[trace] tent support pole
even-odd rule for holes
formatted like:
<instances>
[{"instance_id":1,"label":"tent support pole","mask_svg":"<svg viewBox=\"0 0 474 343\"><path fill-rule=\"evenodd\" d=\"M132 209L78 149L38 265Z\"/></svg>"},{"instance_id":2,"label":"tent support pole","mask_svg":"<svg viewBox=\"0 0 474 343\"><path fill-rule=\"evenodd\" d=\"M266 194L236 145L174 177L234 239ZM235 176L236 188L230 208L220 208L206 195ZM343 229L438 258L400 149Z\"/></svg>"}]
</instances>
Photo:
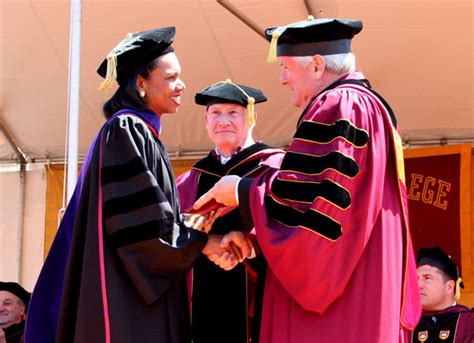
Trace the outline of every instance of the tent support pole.
<instances>
[{"instance_id":1,"label":"tent support pole","mask_svg":"<svg viewBox=\"0 0 474 343\"><path fill-rule=\"evenodd\" d=\"M236 7L227 0L217 0L217 4L218 3L230 12L258 34L263 38L265 39L264 30L260 27L252 20Z\"/></svg>"},{"instance_id":2,"label":"tent support pole","mask_svg":"<svg viewBox=\"0 0 474 343\"><path fill-rule=\"evenodd\" d=\"M310 0L304 0L304 4L307 10L308 14L313 16L314 18L318 18L318 16L316 15L311 3Z\"/></svg>"},{"instance_id":3,"label":"tent support pole","mask_svg":"<svg viewBox=\"0 0 474 343\"><path fill-rule=\"evenodd\" d=\"M1 116L0 117L0 129L3 133L10 146L14 151L17 157L19 166L20 191L19 198L19 203L18 222L17 233L16 256L15 260L16 266L16 278L18 283L22 283L21 273L22 269L23 238L24 226L25 198L26 169L26 167L29 159L27 155L21 150L9 128Z\"/></svg>"},{"instance_id":4,"label":"tent support pole","mask_svg":"<svg viewBox=\"0 0 474 343\"><path fill-rule=\"evenodd\" d=\"M68 112L68 152L67 175L67 201L69 202L73 194L77 180L78 168L78 144L79 122L80 78L81 28L81 0L71 0L71 20L69 66L69 85L68 89L69 93Z\"/></svg>"},{"instance_id":5,"label":"tent support pole","mask_svg":"<svg viewBox=\"0 0 474 343\"><path fill-rule=\"evenodd\" d=\"M18 221L17 240L16 265L16 276L18 283L22 284L22 271L23 249L24 223L25 203L26 165L24 162L20 162L19 164L20 170L19 168L20 187L19 198L20 196L19 203Z\"/></svg>"}]
</instances>

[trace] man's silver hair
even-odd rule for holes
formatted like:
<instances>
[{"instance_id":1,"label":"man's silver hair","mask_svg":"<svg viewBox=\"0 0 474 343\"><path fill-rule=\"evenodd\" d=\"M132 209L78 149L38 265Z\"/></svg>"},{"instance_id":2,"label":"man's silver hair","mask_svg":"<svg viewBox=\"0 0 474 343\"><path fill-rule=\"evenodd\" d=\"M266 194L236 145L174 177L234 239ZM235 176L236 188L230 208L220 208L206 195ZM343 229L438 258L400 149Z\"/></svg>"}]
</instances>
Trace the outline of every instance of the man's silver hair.
<instances>
[{"instance_id":1,"label":"man's silver hair","mask_svg":"<svg viewBox=\"0 0 474 343\"><path fill-rule=\"evenodd\" d=\"M350 52L349 53L329 55L323 56L326 64L326 69L331 72L337 75L341 75L355 71L355 55ZM303 68L307 67L312 59L312 56L297 56L293 58L295 58L300 64Z\"/></svg>"}]
</instances>

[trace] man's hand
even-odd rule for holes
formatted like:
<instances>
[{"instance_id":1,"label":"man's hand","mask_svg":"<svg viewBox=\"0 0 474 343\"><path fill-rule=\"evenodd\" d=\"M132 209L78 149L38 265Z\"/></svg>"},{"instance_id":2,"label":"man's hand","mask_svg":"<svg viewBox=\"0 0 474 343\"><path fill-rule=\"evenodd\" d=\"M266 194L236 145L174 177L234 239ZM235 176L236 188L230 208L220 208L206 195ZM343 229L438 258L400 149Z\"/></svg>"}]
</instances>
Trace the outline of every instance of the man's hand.
<instances>
[{"instance_id":1,"label":"man's hand","mask_svg":"<svg viewBox=\"0 0 474 343\"><path fill-rule=\"evenodd\" d=\"M249 257L252 251L252 245L250 240L246 236L243 232L239 231L232 231L225 235L222 239L220 243L220 247L226 249L232 248L233 249L238 249L240 253L240 257L239 262L242 262L245 258Z\"/></svg>"},{"instance_id":2,"label":"man's hand","mask_svg":"<svg viewBox=\"0 0 474 343\"><path fill-rule=\"evenodd\" d=\"M239 258L233 253L231 249L226 249L220 246L223 235L210 234L208 237L208 241L205 247L202 252L208 257L208 259L217 264L215 261L219 261L219 266L225 270L229 270L235 267L239 262Z\"/></svg>"},{"instance_id":3,"label":"man's hand","mask_svg":"<svg viewBox=\"0 0 474 343\"><path fill-rule=\"evenodd\" d=\"M252 250L252 246L250 242L247 238L242 232L238 231L233 231L223 236L219 243L219 248L224 249L224 253L220 254L212 254L206 255L210 260L220 267L225 270L230 270L234 268L239 262L241 262L250 255Z\"/></svg>"},{"instance_id":4,"label":"man's hand","mask_svg":"<svg viewBox=\"0 0 474 343\"><path fill-rule=\"evenodd\" d=\"M236 199L236 189L239 182L241 178L235 175L228 175L223 177L206 193L199 198L195 203L193 207L194 209L198 209L213 198L219 203L224 204L222 205L233 207L238 205L238 199Z\"/></svg>"}]
</instances>

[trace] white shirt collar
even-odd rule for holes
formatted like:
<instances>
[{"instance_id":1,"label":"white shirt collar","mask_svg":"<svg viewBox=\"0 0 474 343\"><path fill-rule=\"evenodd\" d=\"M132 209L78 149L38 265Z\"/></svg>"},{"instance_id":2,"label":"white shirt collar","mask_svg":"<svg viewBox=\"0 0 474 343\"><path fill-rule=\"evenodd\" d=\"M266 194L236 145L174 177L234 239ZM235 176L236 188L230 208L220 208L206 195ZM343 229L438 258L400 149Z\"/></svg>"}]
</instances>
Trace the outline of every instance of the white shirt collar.
<instances>
[{"instance_id":1,"label":"white shirt collar","mask_svg":"<svg viewBox=\"0 0 474 343\"><path fill-rule=\"evenodd\" d=\"M239 150L238 148L238 152L245 149L254 144L255 144L255 142L251 134L250 133L247 137L247 138L243 145ZM231 159L235 154L232 155L228 157L223 157L225 156L221 155L217 147L214 149L221 163L221 164L225 165L227 162L231 160Z\"/></svg>"}]
</instances>

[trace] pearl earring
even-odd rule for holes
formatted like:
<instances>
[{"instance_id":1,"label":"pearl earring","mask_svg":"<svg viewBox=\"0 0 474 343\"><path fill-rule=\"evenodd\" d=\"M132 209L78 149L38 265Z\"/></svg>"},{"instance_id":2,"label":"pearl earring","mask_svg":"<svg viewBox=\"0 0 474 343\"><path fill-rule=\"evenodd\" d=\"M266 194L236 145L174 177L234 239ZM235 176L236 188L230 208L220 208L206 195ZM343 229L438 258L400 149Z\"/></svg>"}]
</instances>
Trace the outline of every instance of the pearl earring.
<instances>
[{"instance_id":1,"label":"pearl earring","mask_svg":"<svg viewBox=\"0 0 474 343\"><path fill-rule=\"evenodd\" d=\"M143 98L144 98L146 93L145 92L144 90L140 90L139 93L140 97Z\"/></svg>"}]
</instances>

